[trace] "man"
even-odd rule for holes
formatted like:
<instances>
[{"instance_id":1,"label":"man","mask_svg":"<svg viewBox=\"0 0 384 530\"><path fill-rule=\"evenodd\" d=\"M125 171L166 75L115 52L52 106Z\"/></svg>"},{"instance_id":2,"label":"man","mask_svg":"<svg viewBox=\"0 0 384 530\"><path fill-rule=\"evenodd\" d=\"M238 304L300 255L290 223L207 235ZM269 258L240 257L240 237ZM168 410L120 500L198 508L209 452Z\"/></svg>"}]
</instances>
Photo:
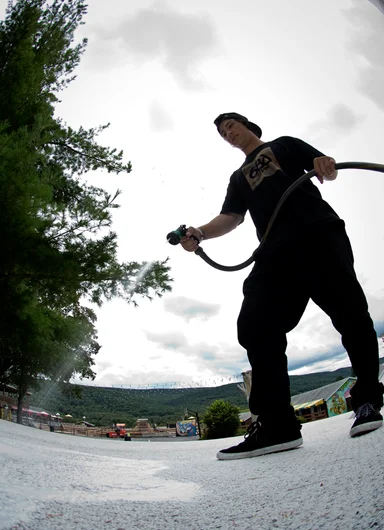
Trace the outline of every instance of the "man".
<instances>
[{"instance_id":1,"label":"man","mask_svg":"<svg viewBox=\"0 0 384 530\"><path fill-rule=\"evenodd\" d=\"M378 383L379 365L378 342L365 297L354 270L352 249L343 222L333 209L322 198L319 190L309 179L290 195L284 204L256 259L255 264L243 287L244 298L238 321L238 340L247 352L252 371L252 386L249 401L250 412L258 418L250 427L244 441L238 445L220 451L217 455L220 460L246 458L294 448L302 444L301 428L291 404L286 352L287 341L286 334L297 326L311 298L331 319L349 356L357 381L351 392L352 406L357 416L349 434L355 436L374 430L382 425L383 385ZM220 214L208 223L197 228L190 227L181 243L186 251L196 251L199 242L226 234L239 226L248 210L255 225L258 238L262 238L272 214L280 198L289 186L306 171L314 169L320 182L336 179L335 161L301 140L288 136L265 142L261 140L261 128L236 112L219 115L214 122L221 136L231 145L241 150L246 158L241 167L232 174Z\"/></svg>"}]
</instances>

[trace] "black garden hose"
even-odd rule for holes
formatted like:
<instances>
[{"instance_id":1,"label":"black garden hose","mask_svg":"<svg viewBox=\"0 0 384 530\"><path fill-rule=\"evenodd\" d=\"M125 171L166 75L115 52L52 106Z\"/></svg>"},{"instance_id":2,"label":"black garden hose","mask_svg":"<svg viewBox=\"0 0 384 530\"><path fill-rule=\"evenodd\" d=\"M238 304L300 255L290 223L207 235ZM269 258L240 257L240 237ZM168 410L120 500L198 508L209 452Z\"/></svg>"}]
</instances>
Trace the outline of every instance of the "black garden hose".
<instances>
[{"instance_id":1,"label":"black garden hose","mask_svg":"<svg viewBox=\"0 0 384 530\"><path fill-rule=\"evenodd\" d=\"M229 266L222 265L217 263L207 256L207 255L200 246L195 252L195 253L207 263L218 270L227 271L238 271L244 269L254 262L258 254L264 245L267 237L283 204L291 193L304 182L317 175L314 169L303 175L292 184L284 193L278 203L272 215L264 235L258 247L249 259L239 265ZM384 165L364 162L345 162L336 164L336 170L349 169L359 169L380 172L384 173Z\"/></svg>"}]
</instances>

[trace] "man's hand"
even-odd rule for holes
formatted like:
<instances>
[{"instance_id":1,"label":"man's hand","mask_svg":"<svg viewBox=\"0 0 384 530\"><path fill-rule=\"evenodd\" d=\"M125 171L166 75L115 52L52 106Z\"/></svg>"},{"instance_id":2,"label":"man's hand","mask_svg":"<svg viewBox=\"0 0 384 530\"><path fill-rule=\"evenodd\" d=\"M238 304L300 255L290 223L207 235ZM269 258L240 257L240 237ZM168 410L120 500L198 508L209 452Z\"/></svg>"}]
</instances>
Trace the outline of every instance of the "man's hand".
<instances>
[{"instance_id":1,"label":"man's hand","mask_svg":"<svg viewBox=\"0 0 384 530\"><path fill-rule=\"evenodd\" d=\"M199 242L202 240L202 232L198 229L193 227L189 227L187 230L186 235L180 241L180 243L184 249L190 252L193 252L197 250Z\"/></svg>"},{"instance_id":2,"label":"man's hand","mask_svg":"<svg viewBox=\"0 0 384 530\"><path fill-rule=\"evenodd\" d=\"M314 166L315 172L316 170L316 175L321 184L326 180L335 180L338 173L335 167L336 162L332 157L326 156L321 156L323 157L318 157L313 160Z\"/></svg>"}]
</instances>

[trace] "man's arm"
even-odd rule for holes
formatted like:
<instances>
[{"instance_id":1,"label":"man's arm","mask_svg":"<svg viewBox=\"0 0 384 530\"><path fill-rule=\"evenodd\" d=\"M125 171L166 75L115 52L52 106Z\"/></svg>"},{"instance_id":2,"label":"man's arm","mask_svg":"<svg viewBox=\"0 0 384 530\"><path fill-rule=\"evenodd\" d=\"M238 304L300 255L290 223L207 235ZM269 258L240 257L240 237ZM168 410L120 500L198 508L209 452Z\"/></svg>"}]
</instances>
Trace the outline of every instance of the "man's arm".
<instances>
[{"instance_id":1,"label":"man's arm","mask_svg":"<svg viewBox=\"0 0 384 530\"><path fill-rule=\"evenodd\" d=\"M206 239L210 239L222 236L234 230L243 220L243 216L239 214L231 213L227 214L220 214L208 223L199 227L200 228L189 227L186 233L186 236L181 239L181 244L186 251L193 251L197 250L199 242Z\"/></svg>"},{"instance_id":2,"label":"man's arm","mask_svg":"<svg viewBox=\"0 0 384 530\"><path fill-rule=\"evenodd\" d=\"M335 180L338 173L335 167L335 159L325 155L309 144L300 139L294 138L295 146L297 150L296 155L302 162L305 170L309 171L313 169L316 171L316 175L321 184L322 184L324 180Z\"/></svg>"},{"instance_id":3,"label":"man's arm","mask_svg":"<svg viewBox=\"0 0 384 530\"><path fill-rule=\"evenodd\" d=\"M220 214L208 223L199 227L199 230L201 230L204 239L210 239L214 238L219 237L228 233L236 228L243 220L243 216L239 214L231 213L226 214Z\"/></svg>"}]
</instances>

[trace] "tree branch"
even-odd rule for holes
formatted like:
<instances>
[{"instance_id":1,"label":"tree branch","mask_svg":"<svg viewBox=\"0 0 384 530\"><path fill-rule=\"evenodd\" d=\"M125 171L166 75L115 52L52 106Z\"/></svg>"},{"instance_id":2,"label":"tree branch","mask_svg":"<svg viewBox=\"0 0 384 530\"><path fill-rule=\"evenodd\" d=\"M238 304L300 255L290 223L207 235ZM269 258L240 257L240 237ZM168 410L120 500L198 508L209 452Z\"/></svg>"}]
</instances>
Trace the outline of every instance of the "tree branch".
<instances>
[{"instance_id":1,"label":"tree branch","mask_svg":"<svg viewBox=\"0 0 384 530\"><path fill-rule=\"evenodd\" d=\"M103 164L104 162L103 160L95 156L89 155L78 150L74 148L66 143L58 142L48 142L46 143L51 144L67 148L69 150L83 157L100 162L98 163Z\"/></svg>"}]
</instances>

